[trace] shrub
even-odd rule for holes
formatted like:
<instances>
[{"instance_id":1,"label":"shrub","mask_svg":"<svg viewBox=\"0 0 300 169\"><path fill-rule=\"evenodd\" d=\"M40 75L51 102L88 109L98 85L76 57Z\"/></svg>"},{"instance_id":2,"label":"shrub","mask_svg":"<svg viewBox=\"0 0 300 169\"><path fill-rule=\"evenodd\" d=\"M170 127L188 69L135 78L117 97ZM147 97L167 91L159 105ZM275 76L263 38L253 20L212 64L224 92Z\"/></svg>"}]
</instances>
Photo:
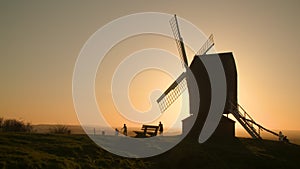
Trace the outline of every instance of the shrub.
<instances>
[{"instance_id":1,"label":"shrub","mask_svg":"<svg viewBox=\"0 0 300 169\"><path fill-rule=\"evenodd\" d=\"M56 126L52 128L48 129L50 130L50 133L57 134L71 134L71 131L67 126L63 125L59 125L57 126Z\"/></svg>"},{"instance_id":2,"label":"shrub","mask_svg":"<svg viewBox=\"0 0 300 169\"><path fill-rule=\"evenodd\" d=\"M3 118L0 118L0 131L2 131L2 128Z\"/></svg>"},{"instance_id":3,"label":"shrub","mask_svg":"<svg viewBox=\"0 0 300 169\"><path fill-rule=\"evenodd\" d=\"M29 123L26 124L22 121L14 119L9 119L3 120L5 119L1 118L0 121L1 128L3 132L31 132L32 130L32 125Z\"/></svg>"}]
</instances>

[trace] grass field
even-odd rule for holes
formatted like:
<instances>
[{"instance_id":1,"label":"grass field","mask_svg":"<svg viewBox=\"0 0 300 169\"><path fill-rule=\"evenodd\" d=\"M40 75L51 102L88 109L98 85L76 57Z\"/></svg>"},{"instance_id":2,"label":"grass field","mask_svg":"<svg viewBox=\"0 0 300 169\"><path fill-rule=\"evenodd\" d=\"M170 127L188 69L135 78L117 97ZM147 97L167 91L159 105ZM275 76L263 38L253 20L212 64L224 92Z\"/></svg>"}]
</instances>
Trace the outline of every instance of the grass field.
<instances>
[{"instance_id":1,"label":"grass field","mask_svg":"<svg viewBox=\"0 0 300 169\"><path fill-rule=\"evenodd\" d=\"M43 134L15 133L0 133L0 168L5 168L9 169L14 168L86 168L130 168L135 169L150 168L158 168L231 168L300 168L300 146L293 144L287 144L275 141L260 141L249 139L238 138L233 141L228 142L224 141L210 141L203 144L194 144L191 142L184 142L171 150L159 156L143 159L130 159L117 156L110 153L100 148L91 141L87 135L65 135Z\"/></svg>"}]
</instances>

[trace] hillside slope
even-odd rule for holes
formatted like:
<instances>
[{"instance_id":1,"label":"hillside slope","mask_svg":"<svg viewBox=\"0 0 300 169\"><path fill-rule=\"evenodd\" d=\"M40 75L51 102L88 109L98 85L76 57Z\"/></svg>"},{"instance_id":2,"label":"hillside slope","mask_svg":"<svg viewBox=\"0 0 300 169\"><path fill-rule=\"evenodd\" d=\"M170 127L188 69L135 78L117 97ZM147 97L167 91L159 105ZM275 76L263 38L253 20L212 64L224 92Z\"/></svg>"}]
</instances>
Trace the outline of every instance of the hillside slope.
<instances>
[{"instance_id":1,"label":"hillside slope","mask_svg":"<svg viewBox=\"0 0 300 169\"><path fill-rule=\"evenodd\" d=\"M300 146L292 144L287 144L274 141L260 141L249 139L238 138L231 142L219 141L212 141L202 144L195 144L191 142L185 142L180 144L171 150L161 155L155 157L144 159L128 159L114 155L100 148L96 145L85 135L61 135L39 134L9 133L0 133L0 168L92 168L152 168L205 168L299 168L300 164Z\"/></svg>"}]
</instances>

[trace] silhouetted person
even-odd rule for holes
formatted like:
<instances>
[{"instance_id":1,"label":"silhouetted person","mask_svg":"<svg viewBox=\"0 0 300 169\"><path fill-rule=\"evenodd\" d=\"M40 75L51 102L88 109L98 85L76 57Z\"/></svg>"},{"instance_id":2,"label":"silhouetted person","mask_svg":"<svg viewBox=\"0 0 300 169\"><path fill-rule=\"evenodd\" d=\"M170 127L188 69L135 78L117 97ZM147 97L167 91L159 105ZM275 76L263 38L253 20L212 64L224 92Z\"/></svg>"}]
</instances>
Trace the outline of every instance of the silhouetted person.
<instances>
[{"instance_id":1,"label":"silhouetted person","mask_svg":"<svg viewBox=\"0 0 300 169\"><path fill-rule=\"evenodd\" d=\"M127 127L125 123L122 129L123 131L123 133L126 137L127 135Z\"/></svg>"},{"instance_id":2,"label":"silhouetted person","mask_svg":"<svg viewBox=\"0 0 300 169\"><path fill-rule=\"evenodd\" d=\"M159 124L159 132L161 136L163 132L163 125L160 121Z\"/></svg>"},{"instance_id":3,"label":"silhouetted person","mask_svg":"<svg viewBox=\"0 0 300 169\"><path fill-rule=\"evenodd\" d=\"M288 141L287 136L284 136L283 138L283 142L288 143L289 143L289 139Z\"/></svg>"},{"instance_id":4,"label":"silhouetted person","mask_svg":"<svg viewBox=\"0 0 300 169\"><path fill-rule=\"evenodd\" d=\"M279 135L279 141L283 141L284 136L280 130Z\"/></svg>"},{"instance_id":5,"label":"silhouetted person","mask_svg":"<svg viewBox=\"0 0 300 169\"><path fill-rule=\"evenodd\" d=\"M119 132L119 131L116 127L115 129L115 135L118 136Z\"/></svg>"}]
</instances>

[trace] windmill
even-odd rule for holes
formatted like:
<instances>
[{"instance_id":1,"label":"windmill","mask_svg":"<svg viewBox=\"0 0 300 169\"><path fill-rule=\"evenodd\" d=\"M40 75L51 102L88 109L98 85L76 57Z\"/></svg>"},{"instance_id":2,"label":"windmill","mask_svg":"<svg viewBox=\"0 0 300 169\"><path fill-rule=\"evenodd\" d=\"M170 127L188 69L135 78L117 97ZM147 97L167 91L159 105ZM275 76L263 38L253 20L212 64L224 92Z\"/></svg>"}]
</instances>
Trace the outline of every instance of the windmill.
<instances>
[{"instance_id":1,"label":"windmill","mask_svg":"<svg viewBox=\"0 0 300 169\"><path fill-rule=\"evenodd\" d=\"M157 100L157 102L161 111L162 112L166 111L177 99L185 90L187 87L187 83L186 76L187 67L189 66L184 43L180 33L179 26L176 14L175 14L173 18L170 20L170 24L173 32L174 37L177 47L181 60L183 66L185 70L170 86ZM213 35L211 34L208 39L204 44L199 50L196 55L203 55L205 54L213 47L214 43L213 39Z\"/></svg>"},{"instance_id":2,"label":"windmill","mask_svg":"<svg viewBox=\"0 0 300 169\"><path fill-rule=\"evenodd\" d=\"M210 92L210 83L206 69L199 57L208 59L213 58L219 58L221 61L225 72L227 89L225 107L223 112L219 112L223 114L219 124L219 125L215 131L214 135L218 135L223 138L228 136L233 137L235 136L234 127L235 122L228 117L228 114L232 114L236 119L244 128L253 139L262 139L259 132L263 130L276 136L280 136L277 133L266 128L254 121L246 111L238 104L237 97L237 73L236 66L232 52L227 53L207 54L207 53L214 45L213 35L210 35L206 42L202 46L196 54L190 66L189 65L182 36L181 35L176 14L170 21L170 23L174 37L184 70L179 76L167 89L157 100L157 102L162 113L168 109L187 88L189 86L188 73L188 69L193 73L196 79L199 91L201 93L201 97L204 101L204 106L199 106L199 112L197 115L195 123L192 127L189 134L194 138L199 137L199 134L203 126L207 116L210 104L209 100L211 96ZM191 95L195 94L189 91L190 103L190 108L194 105ZM184 121L190 121L193 114L193 112L189 112L191 116L183 120L183 130L184 128Z\"/></svg>"}]
</instances>

